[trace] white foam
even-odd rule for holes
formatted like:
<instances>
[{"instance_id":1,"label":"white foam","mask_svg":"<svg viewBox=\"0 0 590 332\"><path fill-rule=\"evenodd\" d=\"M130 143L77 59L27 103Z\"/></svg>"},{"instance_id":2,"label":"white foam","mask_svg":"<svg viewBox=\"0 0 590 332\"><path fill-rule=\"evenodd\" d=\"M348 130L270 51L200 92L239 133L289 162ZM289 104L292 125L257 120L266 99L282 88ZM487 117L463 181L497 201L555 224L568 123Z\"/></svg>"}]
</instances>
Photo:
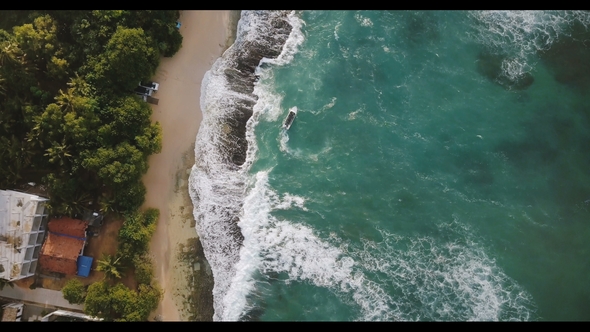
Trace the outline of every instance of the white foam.
<instances>
[{"instance_id":1,"label":"white foam","mask_svg":"<svg viewBox=\"0 0 590 332\"><path fill-rule=\"evenodd\" d=\"M272 90L272 83L270 79L266 78L271 73L265 73L256 85L254 89L254 94L258 96L258 100L254 111L260 119L263 119L270 122L276 121L287 112L281 106L283 100L283 96L276 93ZM252 124L257 125L257 122Z\"/></svg>"},{"instance_id":2,"label":"white foam","mask_svg":"<svg viewBox=\"0 0 590 332\"><path fill-rule=\"evenodd\" d=\"M335 104L337 99L336 97L332 97L330 102L322 107L322 111L324 110L331 109Z\"/></svg>"},{"instance_id":3,"label":"white foam","mask_svg":"<svg viewBox=\"0 0 590 332\"><path fill-rule=\"evenodd\" d=\"M531 71L534 64L533 55L538 51L547 50L559 37L568 33L568 29L573 22L578 22L587 27L590 25L590 13L581 11L474 11L469 13L480 24L476 24L477 33L473 36L476 40L494 51L509 56L502 65L504 75L510 79L519 78L524 74Z\"/></svg>"},{"instance_id":4,"label":"white foam","mask_svg":"<svg viewBox=\"0 0 590 332\"><path fill-rule=\"evenodd\" d=\"M287 131L281 131L279 134L279 147L280 151L293 155L294 154L292 150L288 147L289 136Z\"/></svg>"},{"instance_id":5,"label":"white foam","mask_svg":"<svg viewBox=\"0 0 590 332\"><path fill-rule=\"evenodd\" d=\"M267 180L268 172L261 172L245 209L253 209L248 218L243 218L242 229L256 224L257 230L255 243L261 246L262 260L259 270L279 272L288 272L290 280L307 280L320 287L327 287L345 300L351 297L362 310L361 320L527 320L533 318L534 308L530 296L500 270L477 243L441 242L429 237L409 238L381 232L386 241L379 243L364 241L364 249L347 249L345 245L336 246L318 239L310 229L292 221L279 221L269 216L272 210L297 207L304 208L304 198L291 199L287 193L282 199L268 187ZM452 223L441 224L441 229L461 234L466 233L466 226L455 219ZM315 270L318 266L310 257L330 257L329 261L320 263L329 267L329 278ZM370 280L365 273L377 271L388 276L383 280ZM395 291L403 296L393 296L384 292L384 286L394 283ZM343 243L334 232L329 237L330 243ZM397 242L407 244L407 250L396 247ZM347 264L337 264L338 259L346 259ZM464 242L473 235L463 235ZM265 211L261 213L261 206L265 206Z\"/></svg>"},{"instance_id":6,"label":"white foam","mask_svg":"<svg viewBox=\"0 0 590 332\"><path fill-rule=\"evenodd\" d=\"M350 121L355 120L357 115L361 112L362 112L365 110L361 108L362 109L358 109L348 114L347 120L348 119Z\"/></svg>"},{"instance_id":7,"label":"white foam","mask_svg":"<svg viewBox=\"0 0 590 332\"><path fill-rule=\"evenodd\" d=\"M281 66L289 63L292 61L293 57L298 51L298 47L302 44L305 39L302 29L303 25L306 23L298 17L295 12L291 12L288 17L289 22L292 26L292 30L280 54L277 58L273 59L263 58L260 63L268 63Z\"/></svg>"},{"instance_id":8,"label":"white foam","mask_svg":"<svg viewBox=\"0 0 590 332\"><path fill-rule=\"evenodd\" d=\"M227 153L223 150L232 143L224 133L227 129L224 121L229 117L230 105L236 97L244 99L252 99L248 96L241 95L230 90L223 71L232 62L231 58L222 57L215 62L210 71L206 73L202 82L200 103L203 117L195 145L196 161L189 178L189 190L194 206L193 212L196 222L196 229L201 238L205 255L211 267L215 283L213 291L214 303L214 320L219 320L225 310L223 299L235 272L235 265L239 258L239 245L232 234L231 224L228 224L227 219L238 214L243 199L245 178L243 173L227 161ZM255 14L243 11L238 28L238 39L249 38L247 32L257 28L250 25ZM234 43L226 53L235 46Z\"/></svg>"},{"instance_id":9,"label":"white foam","mask_svg":"<svg viewBox=\"0 0 590 332\"><path fill-rule=\"evenodd\" d=\"M213 291L214 305L214 320L236 320L241 317L235 313L244 311L245 302L233 302L233 298L245 300L251 269L248 264L255 259L257 253L247 246L240 247L233 232L238 231L237 226L227 221L239 216L246 189L247 173L256 155L257 150L254 129L261 114L266 114L271 118L280 114L280 98L256 88L254 92L259 98L254 108L253 115L248 122L246 138L249 145L245 163L240 167L235 166L228 158L227 148L238 143L227 134L229 129L226 120L232 118L233 104L238 100L254 100L251 96L238 93L230 89L224 74L224 69L235 67L235 60L230 56L233 50L250 41L274 43L273 40L260 40L260 34L273 35L268 21L273 12L262 12L242 11L235 42L205 75L202 83L200 103L203 117L195 145L196 161L189 178L189 190L194 206L193 212L196 222L196 228L202 242L206 258L211 266L215 283ZM283 65L291 61L303 39L301 28L303 22L292 13L287 17L293 28L278 58L274 60L264 59L260 64L265 62L275 65ZM285 204L296 206L303 204L301 198L294 197L286 197ZM257 72L261 72L259 65Z\"/></svg>"},{"instance_id":10,"label":"white foam","mask_svg":"<svg viewBox=\"0 0 590 332\"><path fill-rule=\"evenodd\" d=\"M501 65L502 71L506 77L508 77L512 81L516 81L524 75L532 70L532 66L531 66L521 57L517 57L513 58L507 58L503 60Z\"/></svg>"},{"instance_id":11,"label":"white foam","mask_svg":"<svg viewBox=\"0 0 590 332\"><path fill-rule=\"evenodd\" d=\"M214 277L214 320L238 320L249 310L247 297L256 289L255 272L285 272L291 281L304 281L329 289L345 301L351 301L361 308L360 320L468 320L529 319L532 311L530 296L502 272L476 243L440 243L431 238L409 238L383 233L383 243L364 241L363 248L349 248L332 232L328 240L321 240L312 229L299 220L280 220L271 215L274 210L295 209L306 210L305 198L287 193L281 196L272 190L268 183L269 170L258 172L254 179L247 175L257 155L255 128L262 116L275 121L282 112L280 108L281 97L272 94L266 84L256 84L254 92L258 97L252 116L247 124L246 138L248 142L246 162L240 168L228 164L223 148L231 143L223 133L226 125L223 121L234 97L251 98L233 92L229 93L223 70L230 65L232 60L223 58L216 61L203 80L201 102L203 118L195 146L196 162L189 179L189 192L195 206L194 211L198 231ZM298 19L293 13L289 20L294 22L294 28L277 61L264 60L273 65L283 65L292 59L302 41L301 24L297 26ZM250 12L243 12L238 31L238 38L256 38L256 30L266 28L264 19ZM240 214L239 227L244 238L241 248L236 242L230 226L221 220ZM260 82L265 82L273 72L259 67ZM383 289L393 284L396 288L395 297ZM388 277L386 281L369 275L375 271ZM400 250L396 242L406 243L408 250ZM416 298L422 306L412 305ZM459 223L455 222L446 227L454 227ZM288 148L288 135L284 146Z\"/></svg>"},{"instance_id":12,"label":"white foam","mask_svg":"<svg viewBox=\"0 0 590 332\"><path fill-rule=\"evenodd\" d=\"M477 320L488 321L511 320L529 320L535 318L535 306L530 295L508 276L489 258L478 244L470 240L473 236L466 233L466 226L455 219L453 222L439 226L442 231L455 233L460 239L455 241L445 242L427 236L423 237L400 236L381 231L384 240L380 242L363 240L363 249L349 251L349 255L362 262L367 270L382 274L386 277L379 281L393 285L397 296L389 306L398 309L402 320L433 320L456 321Z\"/></svg>"},{"instance_id":13,"label":"white foam","mask_svg":"<svg viewBox=\"0 0 590 332\"><path fill-rule=\"evenodd\" d=\"M363 313L362 320L368 320L389 317L387 302L389 297L380 286L368 280L364 275L355 271L357 264L340 249L319 238L312 229L300 223L277 219L270 214L274 210L293 208L304 209L305 198L285 193L282 198L268 186L268 170L256 173L256 181L245 200L242 217L239 224L244 236L244 246L240 254L240 259L236 266L237 272L224 301L228 310L222 320L237 320L248 311L246 296L255 289L255 281L252 277L255 271L287 273L288 281L307 281L319 287L325 287L340 295L344 293L353 299L361 308Z\"/></svg>"},{"instance_id":14,"label":"white foam","mask_svg":"<svg viewBox=\"0 0 590 332\"><path fill-rule=\"evenodd\" d=\"M373 22L367 17L365 17L359 14L355 14L355 18L356 20L361 26L366 27L371 27L373 26Z\"/></svg>"},{"instance_id":15,"label":"white foam","mask_svg":"<svg viewBox=\"0 0 590 332\"><path fill-rule=\"evenodd\" d=\"M338 22L335 27L334 30L334 37L337 42L339 39L338 32L340 28L341 24L341 22Z\"/></svg>"}]
</instances>

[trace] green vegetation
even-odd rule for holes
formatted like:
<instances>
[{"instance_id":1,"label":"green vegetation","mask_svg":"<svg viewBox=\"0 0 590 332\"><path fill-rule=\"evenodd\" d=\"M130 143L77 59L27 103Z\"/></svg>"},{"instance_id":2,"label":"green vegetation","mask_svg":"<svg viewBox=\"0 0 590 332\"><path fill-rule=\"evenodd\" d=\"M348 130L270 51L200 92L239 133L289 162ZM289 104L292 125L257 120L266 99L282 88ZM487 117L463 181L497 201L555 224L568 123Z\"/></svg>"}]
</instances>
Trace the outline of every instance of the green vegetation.
<instances>
[{"instance_id":1,"label":"green vegetation","mask_svg":"<svg viewBox=\"0 0 590 332\"><path fill-rule=\"evenodd\" d=\"M148 285L152 282L154 276L153 265L152 259L146 254L140 256L136 256L136 257L132 263L135 269L135 276L136 280L139 284L143 284Z\"/></svg>"},{"instance_id":2,"label":"green vegetation","mask_svg":"<svg viewBox=\"0 0 590 332\"><path fill-rule=\"evenodd\" d=\"M97 261L98 265L97 270L105 273L105 277L111 279L117 279L121 278L123 274L122 267L120 262L121 256L116 257L108 255L104 255L103 259Z\"/></svg>"},{"instance_id":3,"label":"green vegetation","mask_svg":"<svg viewBox=\"0 0 590 332\"><path fill-rule=\"evenodd\" d=\"M85 303L85 313L116 321L145 321L161 299L161 289L153 282L153 265L146 253L160 211L153 209L137 212L144 201L146 189L140 179L148 168L147 157L160 151L162 138L160 124L151 122L151 107L134 94L133 90L140 81L150 79L154 74L161 56L172 56L181 48L182 37L175 26L180 12L171 10L144 11L114 10L57 10L11 11L0 11L0 189L15 189L28 182L40 183L48 189L50 214L74 215L88 208L126 218L119 236L121 244L117 254L98 261L98 270L105 272L105 280L89 285L87 291L79 280L73 278L63 289L64 297L72 303ZM135 290L117 282L124 270L135 273L138 284ZM0 288L13 284L0 280Z\"/></svg>"},{"instance_id":4,"label":"green vegetation","mask_svg":"<svg viewBox=\"0 0 590 332\"><path fill-rule=\"evenodd\" d=\"M128 214L119 233L119 247L116 255L112 256L106 255L98 263L97 270L105 272L105 279L89 286L85 302L85 312L90 315L100 317L106 320L123 321L146 321L150 313L157 307L162 295L162 291L154 281L153 263L148 254L148 244L155 230L156 222L159 216L159 209L148 209L142 213L136 212ZM135 279L138 283L137 289L133 290L120 283L111 286L115 280L123 277L123 270L134 270Z\"/></svg>"},{"instance_id":5,"label":"green vegetation","mask_svg":"<svg viewBox=\"0 0 590 332\"><path fill-rule=\"evenodd\" d=\"M86 295L86 288L82 282L75 278L74 279L70 279L62 289L63 296L69 303L74 304L80 304L84 302Z\"/></svg>"},{"instance_id":6,"label":"green vegetation","mask_svg":"<svg viewBox=\"0 0 590 332\"><path fill-rule=\"evenodd\" d=\"M119 252L127 264L131 263L147 253L149 242L154 232L155 232L156 222L159 216L159 210L155 209L149 209L142 214L138 213L134 213L127 216L123 225L119 232Z\"/></svg>"},{"instance_id":7,"label":"green vegetation","mask_svg":"<svg viewBox=\"0 0 590 332\"><path fill-rule=\"evenodd\" d=\"M103 318L109 321L145 321L151 312L156 308L161 297L161 290L156 286L152 286L140 284L137 292L131 290L122 284L118 284L111 286L105 281L100 281L89 286L85 304L85 314Z\"/></svg>"},{"instance_id":8,"label":"green vegetation","mask_svg":"<svg viewBox=\"0 0 590 332\"><path fill-rule=\"evenodd\" d=\"M10 286L8 287L14 288L14 285L12 281L9 281L5 279L1 279L0 277L0 291L4 289L5 286Z\"/></svg>"},{"instance_id":9,"label":"green vegetation","mask_svg":"<svg viewBox=\"0 0 590 332\"><path fill-rule=\"evenodd\" d=\"M0 114L0 189L11 189L30 181L45 184L50 194L51 213L72 215L87 207L105 212L134 213L144 200L145 188L139 179L147 170L147 157L161 150L161 129L158 123L151 123L151 107L132 92L139 81L148 79L154 74L161 56L172 56L180 47L183 38L175 27L179 15L178 11L136 11L114 10L74 11L46 11L0 11Z\"/></svg>"}]
</instances>

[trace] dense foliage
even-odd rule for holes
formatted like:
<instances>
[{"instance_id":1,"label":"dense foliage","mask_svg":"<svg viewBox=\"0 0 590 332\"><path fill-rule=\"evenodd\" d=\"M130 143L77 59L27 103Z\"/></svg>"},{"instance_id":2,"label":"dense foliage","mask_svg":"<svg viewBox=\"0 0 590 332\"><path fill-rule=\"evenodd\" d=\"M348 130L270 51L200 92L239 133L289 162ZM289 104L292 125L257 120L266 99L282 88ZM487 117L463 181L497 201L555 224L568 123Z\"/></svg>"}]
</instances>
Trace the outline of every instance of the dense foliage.
<instances>
[{"instance_id":1,"label":"dense foliage","mask_svg":"<svg viewBox=\"0 0 590 332\"><path fill-rule=\"evenodd\" d=\"M121 261L121 256L118 257L109 255L104 255L103 259L97 261L97 270L104 272L106 278L113 279L117 279L122 277L123 275Z\"/></svg>"},{"instance_id":2,"label":"dense foliage","mask_svg":"<svg viewBox=\"0 0 590 332\"><path fill-rule=\"evenodd\" d=\"M153 280L153 266L150 258L145 255L136 257L135 264L136 278L138 282L137 289L131 289L121 283L112 284L113 278L105 279L101 281L91 284L88 288L84 303L84 310L86 314L110 320L121 321L146 321L152 311L156 309L163 293L160 288Z\"/></svg>"},{"instance_id":3,"label":"dense foliage","mask_svg":"<svg viewBox=\"0 0 590 332\"><path fill-rule=\"evenodd\" d=\"M49 191L51 213L73 215L87 208L122 214L126 220L119 234L120 246L115 256L105 255L98 263L98 270L105 272L105 279L90 285L87 290L79 280L71 279L62 290L65 298L72 303L85 303L85 313L117 321L147 321L148 315L158 306L162 290L153 282L153 264L146 252L159 215L159 210L150 209L143 213L137 212L144 200L146 189L140 178L148 170L147 157L161 150L161 129L158 123L151 123L151 107L132 92L138 83L153 76L161 56L173 56L179 49L183 39L176 27L179 11L134 11L124 10L62 11L41 10L37 11L0 11L0 189L14 189L27 182L36 182L44 185ZM134 270L138 284L135 290L115 281L129 269Z\"/></svg>"},{"instance_id":4,"label":"dense foliage","mask_svg":"<svg viewBox=\"0 0 590 332\"><path fill-rule=\"evenodd\" d=\"M149 209L143 213L135 213L127 215L119 233L119 253L123 258L124 262L128 264L147 253L150 240L154 232L155 232L156 222L159 216L159 210L155 209Z\"/></svg>"},{"instance_id":5,"label":"dense foliage","mask_svg":"<svg viewBox=\"0 0 590 332\"><path fill-rule=\"evenodd\" d=\"M89 285L84 310L86 314L102 318L108 321L146 321L149 315L157 306L162 294L160 289L156 286L140 284L137 291L132 290L120 283L113 286L109 285L106 281L100 281Z\"/></svg>"},{"instance_id":6,"label":"dense foliage","mask_svg":"<svg viewBox=\"0 0 590 332\"><path fill-rule=\"evenodd\" d=\"M69 303L74 304L79 304L84 302L86 294L86 288L82 282L75 278L69 280L62 289L63 296Z\"/></svg>"},{"instance_id":7,"label":"dense foliage","mask_svg":"<svg viewBox=\"0 0 590 332\"><path fill-rule=\"evenodd\" d=\"M145 190L140 178L147 170L147 157L161 150L161 130L159 124L150 122L151 107L132 93L139 81L149 79L157 68L160 56L172 56L180 48L182 37L175 26L179 15L178 11L130 11L126 10L46 11L0 11L0 121L0 189L11 189L30 181L44 184L50 192L50 207L53 213L73 214L81 211L83 207L126 213L133 213L144 202Z\"/></svg>"},{"instance_id":8,"label":"dense foliage","mask_svg":"<svg viewBox=\"0 0 590 332\"><path fill-rule=\"evenodd\" d=\"M162 295L161 289L154 281L154 271L152 259L148 254L148 248L150 240L155 230L155 226L159 215L159 209L148 209L142 213L137 211L126 215L122 227L119 231L119 247L116 255L104 255L102 259L97 261L98 265L97 270L105 272L105 279L90 285L85 300L85 312L90 315L100 317L107 320L124 321L146 321L150 313L157 307ZM137 289L130 289L121 283L113 284L117 279L122 277L127 270L133 270L137 283Z\"/></svg>"}]
</instances>

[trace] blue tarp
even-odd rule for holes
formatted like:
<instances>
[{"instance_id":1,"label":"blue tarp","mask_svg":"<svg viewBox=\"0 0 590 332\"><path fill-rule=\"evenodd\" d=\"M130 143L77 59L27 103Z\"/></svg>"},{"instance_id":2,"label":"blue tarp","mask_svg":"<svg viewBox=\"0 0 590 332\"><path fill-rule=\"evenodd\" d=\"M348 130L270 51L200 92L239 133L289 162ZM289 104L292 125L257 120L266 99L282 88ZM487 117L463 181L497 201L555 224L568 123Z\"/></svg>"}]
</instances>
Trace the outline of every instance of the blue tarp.
<instances>
[{"instance_id":1,"label":"blue tarp","mask_svg":"<svg viewBox=\"0 0 590 332\"><path fill-rule=\"evenodd\" d=\"M50 234L54 234L59 236L63 236L72 238L84 241L86 241L86 237L79 237L71 235L59 233L49 231Z\"/></svg>"},{"instance_id":2,"label":"blue tarp","mask_svg":"<svg viewBox=\"0 0 590 332\"><path fill-rule=\"evenodd\" d=\"M89 275L93 260L93 258L92 257L84 256L79 256L77 261L77 265L78 271L77 275L83 277L88 277Z\"/></svg>"}]
</instances>

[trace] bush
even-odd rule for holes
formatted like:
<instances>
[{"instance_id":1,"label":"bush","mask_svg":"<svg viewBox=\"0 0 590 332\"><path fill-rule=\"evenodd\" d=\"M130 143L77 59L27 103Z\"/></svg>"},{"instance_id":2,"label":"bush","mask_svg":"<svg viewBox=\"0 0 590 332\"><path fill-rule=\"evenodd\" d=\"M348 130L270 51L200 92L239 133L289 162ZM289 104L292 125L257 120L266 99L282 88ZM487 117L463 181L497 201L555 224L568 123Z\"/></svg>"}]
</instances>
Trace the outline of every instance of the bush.
<instances>
[{"instance_id":1,"label":"bush","mask_svg":"<svg viewBox=\"0 0 590 332\"><path fill-rule=\"evenodd\" d=\"M143 255L141 256L136 256L133 262L135 269L135 276L138 283L141 284L150 285L153 279L154 273L153 264L151 258L147 255Z\"/></svg>"},{"instance_id":2,"label":"bush","mask_svg":"<svg viewBox=\"0 0 590 332\"><path fill-rule=\"evenodd\" d=\"M122 227L119 232L119 242L120 244L119 251L125 262L130 263L137 257L142 255L147 252L150 240L155 230L157 219L159 215L159 210L155 209L149 209L142 214L138 212L127 215Z\"/></svg>"},{"instance_id":3,"label":"bush","mask_svg":"<svg viewBox=\"0 0 590 332\"><path fill-rule=\"evenodd\" d=\"M84 302L86 295L86 288L79 279L70 279L63 288L62 291L64 297L69 303L74 304L80 304Z\"/></svg>"},{"instance_id":4,"label":"bush","mask_svg":"<svg viewBox=\"0 0 590 332\"><path fill-rule=\"evenodd\" d=\"M88 291L85 299L84 306L84 312L89 315L104 318L107 320L113 319L111 317L111 298L109 289L109 285L103 280L92 284L88 287Z\"/></svg>"},{"instance_id":5,"label":"bush","mask_svg":"<svg viewBox=\"0 0 590 332\"><path fill-rule=\"evenodd\" d=\"M93 283L89 286L88 293L85 304L85 313L91 315L101 317L107 320L122 321L147 321L149 314L156 309L163 293L160 288L156 286L139 285L139 291L134 291L121 284L117 284L111 287L104 281Z\"/></svg>"},{"instance_id":6,"label":"bush","mask_svg":"<svg viewBox=\"0 0 590 332\"><path fill-rule=\"evenodd\" d=\"M144 203L145 199L146 190L145 186L141 181L137 181L129 184L125 187L120 189L115 192L114 196L115 206L114 205L115 210L123 214L128 213L135 211Z\"/></svg>"}]
</instances>

